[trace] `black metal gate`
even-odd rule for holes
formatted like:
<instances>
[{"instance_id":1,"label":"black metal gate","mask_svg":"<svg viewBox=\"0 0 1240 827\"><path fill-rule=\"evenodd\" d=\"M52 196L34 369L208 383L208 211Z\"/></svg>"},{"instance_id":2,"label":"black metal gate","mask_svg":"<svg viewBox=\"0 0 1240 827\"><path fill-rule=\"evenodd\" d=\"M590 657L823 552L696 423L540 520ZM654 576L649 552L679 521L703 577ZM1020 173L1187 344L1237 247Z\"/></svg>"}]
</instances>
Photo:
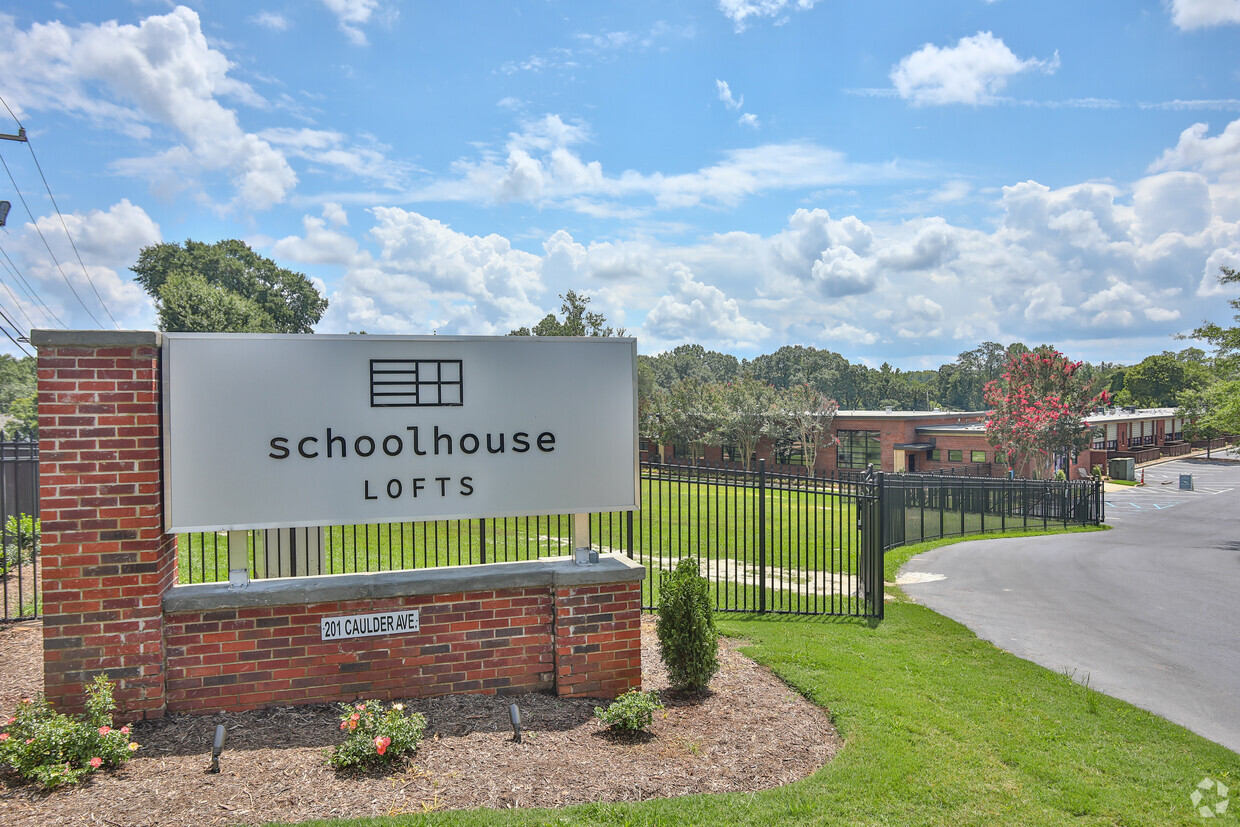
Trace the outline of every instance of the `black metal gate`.
<instances>
[{"instance_id":1,"label":"black metal gate","mask_svg":"<svg viewBox=\"0 0 1240 827\"><path fill-rule=\"evenodd\" d=\"M3 581L2 613L0 619L6 621L35 618L41 613L38 551L40 542L39 521L39 484L38 443L31 441L0 441L0 577Z\"/></svg>"}]
</instances>

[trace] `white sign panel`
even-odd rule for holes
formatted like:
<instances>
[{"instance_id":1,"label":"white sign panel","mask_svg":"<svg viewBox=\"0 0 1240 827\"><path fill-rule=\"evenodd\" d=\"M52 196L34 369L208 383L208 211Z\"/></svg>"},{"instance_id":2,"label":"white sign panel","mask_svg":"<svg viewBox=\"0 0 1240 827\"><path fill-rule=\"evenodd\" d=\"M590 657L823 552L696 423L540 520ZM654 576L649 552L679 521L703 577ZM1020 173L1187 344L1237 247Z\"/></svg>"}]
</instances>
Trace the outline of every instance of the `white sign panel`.
<instances>
[{"instance_id":1,"label":"white sign panel","mask_svg":"<svg viewBox=\"0 0 1240 827\"><path fill-rule=\"evenodd\" d=\"M637 507L636 342L630 338L307 336L232 334L166 334L164 353L165 529L178 532L633 510Z\"/></svg>"},{"instance_id":2,"label":"white sign panel","mask_svg":"<svg viewBox=\"0 0 1240 827\"><path fill-rule=\"evenodd\" d=\"M419 609L371 614L321 618L321 637L322 641L417 632L420 628Z\"/></svg>"}]
</instances>

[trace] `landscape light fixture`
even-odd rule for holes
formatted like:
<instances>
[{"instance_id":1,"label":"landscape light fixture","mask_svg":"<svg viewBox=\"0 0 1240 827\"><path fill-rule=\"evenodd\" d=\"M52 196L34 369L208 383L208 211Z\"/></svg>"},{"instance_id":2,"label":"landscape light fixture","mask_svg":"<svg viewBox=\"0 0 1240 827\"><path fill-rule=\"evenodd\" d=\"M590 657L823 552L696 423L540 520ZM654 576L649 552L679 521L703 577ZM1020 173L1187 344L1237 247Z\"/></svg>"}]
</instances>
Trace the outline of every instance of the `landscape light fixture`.
<instances>
[{"instance_id":1,"label":"landscape light fixture","mask_svg":"<svg viewBox=\"0 0 1240 827\"><path fill-rule=\"evenodd\" d=\"M220 773L219 758L224 748L227 738L225 726L221 724L216 726L213 743L211 761L208 773Z\"/></svg>"},{"instance_id":2,"label":"landscape light fixture","mask_svg":"<svg viewBox=\"0 0 1240 827\"><path fill-rule=\"evenodd\" d=\"M519 707L514 703L510 705L510 720L514 734L514 741L521 744L521 717Z\"/></svg>"}]
</instances>

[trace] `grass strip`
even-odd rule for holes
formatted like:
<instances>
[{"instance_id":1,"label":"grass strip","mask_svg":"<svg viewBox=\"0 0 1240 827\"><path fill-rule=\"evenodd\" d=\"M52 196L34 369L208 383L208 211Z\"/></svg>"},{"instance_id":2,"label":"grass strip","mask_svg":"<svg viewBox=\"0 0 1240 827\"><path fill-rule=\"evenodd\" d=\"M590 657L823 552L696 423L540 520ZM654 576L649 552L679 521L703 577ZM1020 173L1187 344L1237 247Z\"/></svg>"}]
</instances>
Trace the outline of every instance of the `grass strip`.
<instances>
[{"instance_id":1,"label":"grass strip","mask_svg":"<svg viewBox=\"0 0 1240 827\"><path fill-rule=\"evenodd\" d=\"M897 599L882 623L833 618L769 617L719 620L724 633L747 639L746 653L775 671L795 689L830 712L847 745L828 766L804 781L760 793L695 796L630 804L599 803L557 810L461 811L310 823L346 827L405 825L673 825L711 824L796 825L1198 825L1203 823L1189 798L1199 780L1208 777L1240 789L1240 756L1181 727L981 641L966 628L919 605ZM927 550L924 544L889 555L891 561ZM606 772L606 767L582 767L582 784L595 772ZM1218 824L1236 820L1230 811Z\"/></svg>"}]
</instances>

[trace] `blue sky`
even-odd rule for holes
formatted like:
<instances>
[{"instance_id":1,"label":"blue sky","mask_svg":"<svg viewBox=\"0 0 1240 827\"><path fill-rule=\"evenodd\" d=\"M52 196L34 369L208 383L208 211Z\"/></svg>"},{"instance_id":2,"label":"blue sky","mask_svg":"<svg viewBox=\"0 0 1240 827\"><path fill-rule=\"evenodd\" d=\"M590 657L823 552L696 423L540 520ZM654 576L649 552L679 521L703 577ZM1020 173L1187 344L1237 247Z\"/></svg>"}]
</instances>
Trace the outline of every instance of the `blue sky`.
<instances>
[{"instance_id":1,"label":"blue sky","mask_svg":"<svg viewBox=\"0 0 1240 827\"><path fill-rule=\"evenodd\" d=\"M32 143L0 142L13 182L0 177L0 196L14 205L1 237L0 306L17 327L152 327L154 310L127 270L145 244L235 237L319 282L332 303L319 332L503 334L559 308L558 294L575 288L650 354L688 341L747 357L797 343L835 350L855 361L914 369L937 366L983 341L1053 343L1075 358L1131 362L1179 344L1171 336L1231 314L1214 278L1220 265L1240 267L1240 0L957 0L719 0L715 2L423 2L380 0L173 4L122 1L39 4L0 2L0 94L18 120L0 108L0 133L26 127ZM63 227L34 164L36 155L63 217Z\"/></svg>"}]
</instances>

